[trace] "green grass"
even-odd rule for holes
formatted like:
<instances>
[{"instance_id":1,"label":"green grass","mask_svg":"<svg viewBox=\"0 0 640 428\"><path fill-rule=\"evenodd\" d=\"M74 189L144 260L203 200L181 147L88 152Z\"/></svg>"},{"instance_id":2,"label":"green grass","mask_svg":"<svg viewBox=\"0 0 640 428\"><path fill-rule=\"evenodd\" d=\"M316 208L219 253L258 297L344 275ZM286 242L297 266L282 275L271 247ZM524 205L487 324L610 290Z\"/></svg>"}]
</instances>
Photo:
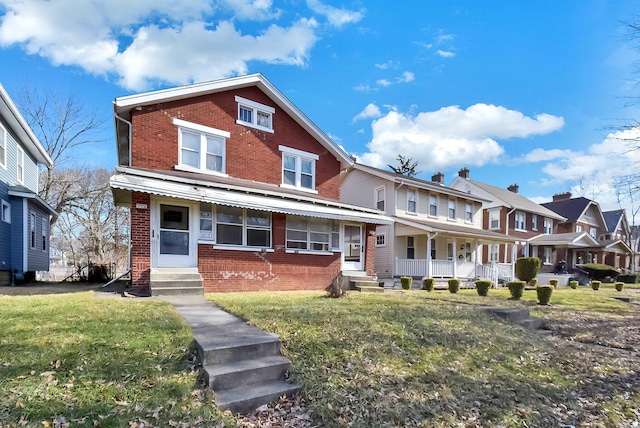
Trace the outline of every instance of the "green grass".
<instances>
[{"instance_id":1,"label":"green grass","mask_svg":"<svg viewBox=\"0 0 640 428\"><path fill-rule=\"evenodd\" d=\"M293 376L303 387L303 396L315 422L320 426L418 426L439 427L462 426L560 426L564 424L614 427L634 416L630 409L640 408L640 393L637 386L623 387L634 381L635 369L615 358L600 358L596 364L588 352L493 318L469 304L481 299L471 291L453 295L447 292L414 292L401 296L351 293L344 299L329 299L318 293L248 293L208 294L208 298L260 327L280 335L285 353L293 362ZM590 298L597 313L626 312L602 292ZM508 301L502 293L491 289L489 301L506 305L532 304L532 296L525 292L525 302ZM585 305L577 295L561 299L564 290L553 295L565 305L580 308Z\"/></svg>"},{"instance_id":2,"label":"green grass","mask_svg":"<svg viewBox=\"0 0 640 428\"><path fill-rule=\"evenodd\" d=\"M180 422L206 421L211 426L233 426L233 420L222 415L213 404L211 394L194 389L196 377L194 372L188 370L188 349L192 339L191 331L170 305L162 303L93 298L91 292L53 296L29 297L0 297L0 422L0 426L64 426L65 422L74 427L128 427L133 424L149 426L166 426Z\"/></svg>"}]
</instances>

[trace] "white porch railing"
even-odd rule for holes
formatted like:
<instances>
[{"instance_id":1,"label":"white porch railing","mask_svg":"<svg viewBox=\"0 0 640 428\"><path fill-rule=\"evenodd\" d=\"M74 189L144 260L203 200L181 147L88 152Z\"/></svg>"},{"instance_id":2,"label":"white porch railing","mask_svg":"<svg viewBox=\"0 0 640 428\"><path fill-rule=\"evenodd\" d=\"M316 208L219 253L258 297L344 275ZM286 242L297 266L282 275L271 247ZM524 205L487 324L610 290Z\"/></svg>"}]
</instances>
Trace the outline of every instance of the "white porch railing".
<instances>
[{"instance_id":1,"label":"white porch railing","mask_svg":"<svg viewBox=\"0 0 640 428\"><path fill-rule=\"evenodd\" d=\"M425 259L396 259L396 269L395 271L397 276L408 276L419 277L426 276L429 271L429 260Z\"/></svg>"},{"instance_id":2,"label":"white porch railing","mask_svg":"<svg viewBox=\"0 0 640 428\"><path fill-rule=\"evenodd\" d=\"M406 276L421 277L430 276L436 278L450 278L454 277L463 278L485 278L493 281L497 285L499 280L510 281L513 279L513 272L511 264L503 263L496 263L483 265L465 261L461 262L450 260L407 259L402 259L396 258L396 276Z\"/></svg>"}]
</instances>

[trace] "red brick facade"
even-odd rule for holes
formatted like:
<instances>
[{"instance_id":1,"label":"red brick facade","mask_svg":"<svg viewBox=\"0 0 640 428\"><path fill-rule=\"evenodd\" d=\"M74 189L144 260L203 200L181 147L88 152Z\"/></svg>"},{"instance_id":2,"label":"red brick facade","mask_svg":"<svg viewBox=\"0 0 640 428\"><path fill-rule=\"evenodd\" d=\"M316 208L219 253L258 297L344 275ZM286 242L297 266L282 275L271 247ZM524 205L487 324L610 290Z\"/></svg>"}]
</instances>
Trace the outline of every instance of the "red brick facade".
<instances>
[{"instance_id":1,"label":"red brick facade","mask_svg":"<svg viewBox=\"0 0 640 428\"><path fill-rule=\"evenodd\" d=\"M151 207L149 194L133 192L132 195L131 218L131 264L132 288L143 291L148 291L149 286L151 262L150 230L151 224L150 212Z\"/></svg>"}]
</instances>

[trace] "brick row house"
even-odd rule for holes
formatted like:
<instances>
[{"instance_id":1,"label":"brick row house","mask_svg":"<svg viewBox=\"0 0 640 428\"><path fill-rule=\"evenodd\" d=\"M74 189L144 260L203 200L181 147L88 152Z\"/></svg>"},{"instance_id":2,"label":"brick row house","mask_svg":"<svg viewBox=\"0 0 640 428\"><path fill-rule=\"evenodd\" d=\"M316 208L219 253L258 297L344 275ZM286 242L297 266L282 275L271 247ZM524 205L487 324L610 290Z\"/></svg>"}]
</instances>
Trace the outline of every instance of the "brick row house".
<instances>
[{"instance_id":1,"label":"brick row house","mask_svg":"<svg viewBox=\"0 0 640 428\"><path fill-rule=\"evenodd\" d=\"M431 181L422 180L356 163L343 176L341 198L345 202L376 209L393 219L393 224L378 226L376 232L376 273L379 278L396 278L400 276L473 279L479 277L508 281L513 278L513 265L510 261L501 264L496 260L490 262L482 247L514 247L516 238L485 229L482 224L483 206L488 200L444 185L444 175L440 173L434 174Z\"/></svg>"},{"instance_id":2,"label":"brick row house","mask_svg":"<svg viewBox=\"0 0 640 428\"><path fill-rule=\"evenodd\" d=\"M132 287L142 293L162 294L171 292L170 283L211 292L228 291L323 289L340 273L347 275L364 275L374 273L375 232L377 225L391 224L391 219L376 210L341 202L341 176L355 162L261 74L244 76L121 97L113 102L119 165L110 181L116 205L129 207L131 212L130 250Z\"/></svg>"}]
</instances>

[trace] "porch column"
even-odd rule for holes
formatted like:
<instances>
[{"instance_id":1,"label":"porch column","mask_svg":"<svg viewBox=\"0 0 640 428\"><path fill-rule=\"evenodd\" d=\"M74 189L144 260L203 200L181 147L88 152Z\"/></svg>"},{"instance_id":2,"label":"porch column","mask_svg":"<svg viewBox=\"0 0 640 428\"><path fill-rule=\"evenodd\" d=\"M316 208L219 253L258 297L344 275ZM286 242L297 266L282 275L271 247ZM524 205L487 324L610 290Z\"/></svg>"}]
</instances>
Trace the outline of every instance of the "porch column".
<instances>
[{"instance_id":1,"label":"porch column","mask_svg":"<svg viewBox=\"0 0 640 428\"><path fill-rule=\"evenodd\" d=\"M453 278L457 278L457 241L454 237L453 242Z\"/></svg>"},{"instance_id":2,"label":"porch column","mask_svg":"<svg viewBox=\"0 0 640 428\"><path fill-rule=\"evenodd\" d=\"M516 277L515 274L515 267L517 252L517 242L514 242L512 246L511 268L512 272L512 279L516 280L515 279Z\"/></svg>"},{"instance_id":3,"label":"porch column","mask_svg":"<svg viewBox=\"0 0 640 428\"><path fill-rule=\"evenodd\" d=\"M426 277L430 278L431 276L431 266L432 262L431 255L431 235L427 234L427 262Z\"/></svg>"},{"instance_id":4,"label":"porch column","mask_svg":"<svg viewBox=\"0 0 640 428\"><path fill-rule=\"evenodd\" d=\"M476 277L479 277L478 272L478 255L479 241L476 239L474 243L475 247L474 252L474 272Z\"/></svg>"}]
</instances>

